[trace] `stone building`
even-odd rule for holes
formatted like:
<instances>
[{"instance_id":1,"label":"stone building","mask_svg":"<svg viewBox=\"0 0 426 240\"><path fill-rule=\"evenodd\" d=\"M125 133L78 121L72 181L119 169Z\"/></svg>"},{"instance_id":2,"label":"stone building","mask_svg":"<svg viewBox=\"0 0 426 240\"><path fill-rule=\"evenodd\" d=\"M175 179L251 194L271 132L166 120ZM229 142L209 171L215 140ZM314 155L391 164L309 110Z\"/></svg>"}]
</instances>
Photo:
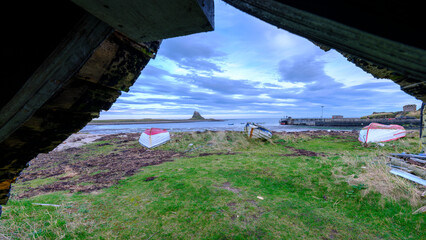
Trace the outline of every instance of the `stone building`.
<instances>
[{"instance_id":1,"label":"stone building","mask_svg":"<svg viewBox=\"0 0 426 240\"><path fill-rule=\"evenodd\" d=\"M409 104L411 105L407 105L403 106L403 112L409 112L416 111L416 105L414 104Z\"/></svg>"}]
</instances>

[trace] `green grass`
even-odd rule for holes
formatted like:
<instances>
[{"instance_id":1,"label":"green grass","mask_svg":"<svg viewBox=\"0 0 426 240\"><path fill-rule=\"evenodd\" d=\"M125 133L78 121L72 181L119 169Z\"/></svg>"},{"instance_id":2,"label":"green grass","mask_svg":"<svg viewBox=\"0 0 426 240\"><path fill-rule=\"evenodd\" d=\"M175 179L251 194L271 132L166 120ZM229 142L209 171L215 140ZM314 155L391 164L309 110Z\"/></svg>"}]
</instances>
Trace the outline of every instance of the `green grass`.
<instances>
[{"instance_id":1,"label":"green grass","mask_svg":"<svg viewBox=\"0 0 426 240\"><path fill-rule=\"evenodd\" d=\"M317 138L310 137L276 136L270 141L248 140L239 132L208 132L203 134L185 133L174 134L173 140L158 149L186 152L189 156L159 165L145 167L142 171L97 194L90 194L58 192L20 200L12 200L5 206L0 225L0 238L11 239L425 239L425 214L411 214L423 204L424 200L411 201L416 191L414 185L404 180L404 184L396 185L406 194L396 197L392 191L383 193L371 185L380 180L366 178L376 158L397 149L412 152L416 151L418 139L412 138L386 144L384 147L372 146L365 148L354 138L338 138L329 136ZM327 154L323 157L289 156L293 151L286 146ZM35 206L31 203L44 203L59 204L63 207ZM100 154L94 144L87 146L96 154ZM395 181L399 180L396 176L385 175ZM100 150L102 154L107 150L108 144ZM144 181L151 177L156 177L151 181Z\"/></svg>"}]
</instances>

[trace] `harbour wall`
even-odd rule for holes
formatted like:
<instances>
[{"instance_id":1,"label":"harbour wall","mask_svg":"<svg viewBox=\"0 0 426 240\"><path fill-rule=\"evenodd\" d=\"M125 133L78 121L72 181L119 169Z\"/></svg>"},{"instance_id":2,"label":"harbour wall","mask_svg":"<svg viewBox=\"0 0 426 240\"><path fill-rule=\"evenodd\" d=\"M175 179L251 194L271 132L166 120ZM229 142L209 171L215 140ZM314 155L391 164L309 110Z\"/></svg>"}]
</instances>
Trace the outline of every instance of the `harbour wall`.
<instances>
[{"instance_id":1,"label":"harbour wall","mask_svg":"<svg viewBox=\"0 0 426 240\"><path fill-rule=\"evenodd\" d=\"M326 118L294 118L296 119L291 119L286 123L289 125L296 125L319 126L336 126L361 127L369 125L371 123L390 124L396 124L401 125L405 127L416 127L420 126L420 119L371 119L349 118L336 119Z\"/></svg>"}]
</instances>

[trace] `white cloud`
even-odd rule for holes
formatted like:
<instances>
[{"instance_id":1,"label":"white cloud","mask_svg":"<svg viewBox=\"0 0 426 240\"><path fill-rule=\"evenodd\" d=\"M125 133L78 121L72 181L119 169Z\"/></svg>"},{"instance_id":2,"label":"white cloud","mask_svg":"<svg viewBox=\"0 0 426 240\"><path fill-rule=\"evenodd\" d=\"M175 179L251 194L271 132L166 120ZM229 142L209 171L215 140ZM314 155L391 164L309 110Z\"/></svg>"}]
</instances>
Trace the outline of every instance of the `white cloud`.
<instances>
[{"instance_id":1,"label":"white cloud","mask_svg":"<svg viewBox=\"0 0 426 240\"><path fill-rule=\"evenodd\" d=\"M321 112L320 106L324 106L324 116L338 114L349 116L359 116L369 114L373 111L399 111L403 105L420 102L399 90L399 86L389 80L376 79L355 66L335 51L324 52L309 41L256 19L220 1L216 1L216 28L214 32L197 34L164 40L155 60L151 60L129 93L124 93L113 106L110 111L101 113L101 119L126 118L189 118L194 110L201 111L203 116L219 118L258 117L280 117L284 114L299 117L319 116Z\"/></svg>"}]
</instances>

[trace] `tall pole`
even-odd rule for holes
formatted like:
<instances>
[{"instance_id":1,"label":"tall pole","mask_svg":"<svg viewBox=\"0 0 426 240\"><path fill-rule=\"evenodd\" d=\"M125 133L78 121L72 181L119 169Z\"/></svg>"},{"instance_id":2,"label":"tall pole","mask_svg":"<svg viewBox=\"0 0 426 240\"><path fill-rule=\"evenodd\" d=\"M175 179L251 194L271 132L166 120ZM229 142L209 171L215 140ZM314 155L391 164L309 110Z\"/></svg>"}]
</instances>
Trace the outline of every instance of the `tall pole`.
<instances>
[{"instance_id":1,"label":"tall pole","mask_svg":"<svg viewBox=\"0 0 426 240\"><path fill-rule=\"evenodd\" d=\"M324 106L321 106L322 110L321 119L323 119L323 110Z\"/></svg>"}]
</instances>

